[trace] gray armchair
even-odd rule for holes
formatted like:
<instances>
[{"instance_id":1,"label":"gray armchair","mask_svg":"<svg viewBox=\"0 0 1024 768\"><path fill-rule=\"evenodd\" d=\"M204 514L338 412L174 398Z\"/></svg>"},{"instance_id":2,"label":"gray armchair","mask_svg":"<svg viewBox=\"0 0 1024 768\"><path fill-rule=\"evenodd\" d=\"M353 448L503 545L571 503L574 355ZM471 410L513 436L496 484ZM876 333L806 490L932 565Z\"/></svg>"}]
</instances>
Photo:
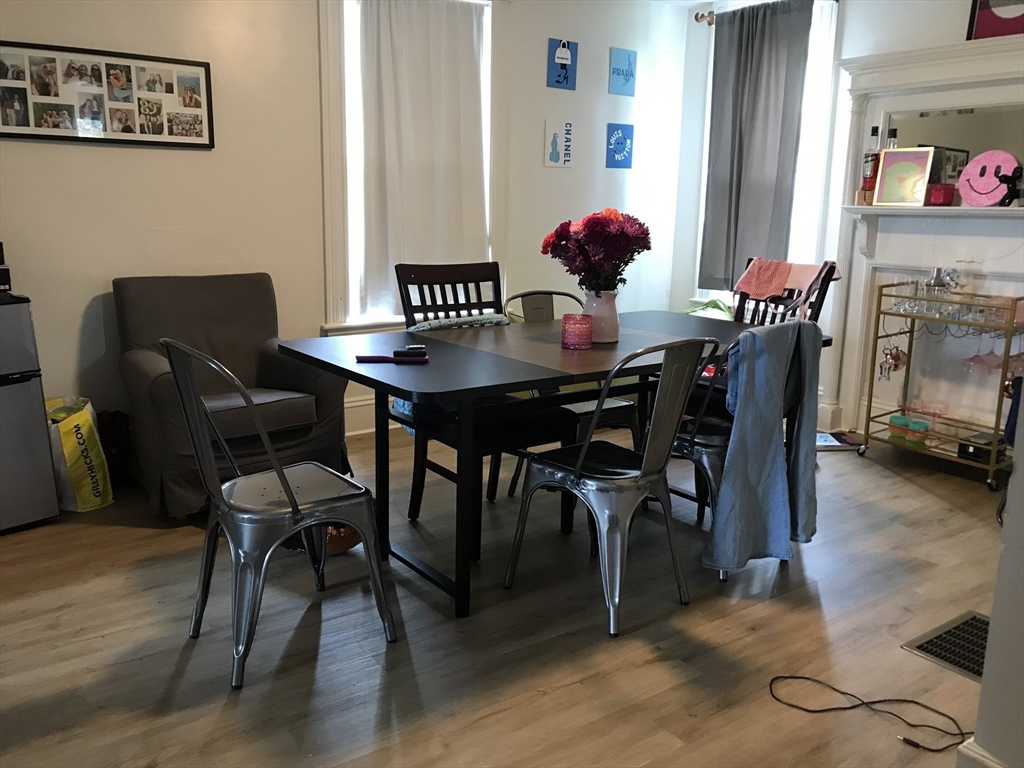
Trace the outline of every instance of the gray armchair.
<instances>
[{"instance_id":1,"label":"gray armchair","mask_svg":"<svg viewBox=\"0 0 1024 768\"><path fill-rule=\"evenodd\" d=\"M281 462L317 461L337 471L350 472L345 441L344 396L348 381L283 356L278 350L276 301L271 276L261 273L232 275L118 278L112 282L121 347L120 370L128 396L137 475L149 494L151 509L177 518L198 511L206 500L173 377L159 340L165 336L200 350L221 362L248 388ZM271 468L241 397L204 371L196 371L205 402L245 474Z\"/></svg>"}]
</instances>

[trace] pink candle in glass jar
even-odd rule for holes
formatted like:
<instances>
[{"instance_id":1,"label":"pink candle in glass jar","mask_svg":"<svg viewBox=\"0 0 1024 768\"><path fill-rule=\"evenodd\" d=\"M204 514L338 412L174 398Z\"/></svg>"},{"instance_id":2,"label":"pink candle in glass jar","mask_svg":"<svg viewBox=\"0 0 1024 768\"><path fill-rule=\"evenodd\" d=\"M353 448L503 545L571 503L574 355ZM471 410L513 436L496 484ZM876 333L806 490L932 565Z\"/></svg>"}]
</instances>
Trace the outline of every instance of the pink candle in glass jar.
<instances>
[{"instance_id":1,"label":"pink candle in glass jar","mask_svg":"<svg viewBox=\"0 0 1024 768\"><path fill-rule=\"evenodd\" d=\"M593 319L591 315L581 314L564 314L562 320L561 347L567 349L590 349L592 345Z\"/></svg>"}]
</instances>

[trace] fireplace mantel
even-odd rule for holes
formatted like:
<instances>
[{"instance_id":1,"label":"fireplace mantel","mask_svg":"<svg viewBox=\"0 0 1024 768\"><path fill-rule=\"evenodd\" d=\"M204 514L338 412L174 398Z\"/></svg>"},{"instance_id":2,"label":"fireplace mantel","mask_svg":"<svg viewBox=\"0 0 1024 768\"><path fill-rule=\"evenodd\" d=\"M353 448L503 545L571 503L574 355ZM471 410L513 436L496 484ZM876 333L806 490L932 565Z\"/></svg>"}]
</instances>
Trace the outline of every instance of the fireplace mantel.
<instances>
[{"instance_id":1,"label":"fireplace mantel","mask_svg":"<svg viewBox=\"0 0 1024 768\"><path fill-rule=\"evenodd\" d=\"M828 203L839 219L833 235L824 239L825 259L833 252L843 279L835 283L828 332L836 339L834 347L822 356L820 428L856 428L862 421L860 411L866 383L873 291L879 275L895 272L923 274L933 266L954 266L953 262L968 253L980 262L979 276L995 279L1010 293L1024 288L1024 209L970 209L954 208L884 209L851 205L860 182L862 156L870 125L885 126L891 113L1021 104L1024 111L1024 42L1018 37L1006 37L894 54L881 54L839 61L839 65L849 76L849 132L845 147L837 146L833 154L846 157L843 186Z\"/></svg>"}]
</instances>

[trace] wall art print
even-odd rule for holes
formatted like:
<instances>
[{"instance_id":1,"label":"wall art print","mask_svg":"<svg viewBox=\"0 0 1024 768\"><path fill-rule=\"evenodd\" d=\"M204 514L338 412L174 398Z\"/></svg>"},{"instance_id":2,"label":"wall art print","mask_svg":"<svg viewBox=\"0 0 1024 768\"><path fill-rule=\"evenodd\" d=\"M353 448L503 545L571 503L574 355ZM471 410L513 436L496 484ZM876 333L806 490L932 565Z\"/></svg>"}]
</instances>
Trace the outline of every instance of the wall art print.
<instances>
[{"instance_id":1,"label":"wall art print","mask_svg":"<svg viewBox=\"0 0 1024 768\"><path fill-rule=\"evenodd\" d=\"M607 127L606 156L606 167L628 169L632 167L632 161L634 146L633 134L635 127L631 124L623 124L609 123Z\"/></svg>"},{"instance_id":2,"label":"wall art print","mask_svg":"<svg viewBox=\"0 0 1024 768\"><path fill-rule=\"evenodd\" d=\"M569 168L573 167L573 156L575 152L576 127L573 121L568 119L549 119L545 119L544 154L544 166L551 167Z\"/></svg>"},{"instance_id":3,"label":"wall art print","mask_svg":"<svg viewBox=\"0 0 1024 768\"><path fill-rule=\"evenodd\" d=\"M609 93L631 97L635 96L636 73L637 51L615 48L611 48L609 74Z\"/></svg>"},{"instance_id":4,"label":"wall art print","mask_svg":"<svg viewBox=\"0 0 1024 768\"><path fill-rule=\"evenodd\" d=\"M210 63L87 49L0 40L0 138L43 139L205 149L214 148Z\"/></svg>"},{"instance_id":5,"label":"wall art print","mask_svg":"<svg viewBox=\"0 0 1024 768\"><path fill-rule=\"evenodd\" d=\"M547 87L576 91L576 77L578 58L578 43L549 37L547 59Z\"/></svg>"}]
</instances>

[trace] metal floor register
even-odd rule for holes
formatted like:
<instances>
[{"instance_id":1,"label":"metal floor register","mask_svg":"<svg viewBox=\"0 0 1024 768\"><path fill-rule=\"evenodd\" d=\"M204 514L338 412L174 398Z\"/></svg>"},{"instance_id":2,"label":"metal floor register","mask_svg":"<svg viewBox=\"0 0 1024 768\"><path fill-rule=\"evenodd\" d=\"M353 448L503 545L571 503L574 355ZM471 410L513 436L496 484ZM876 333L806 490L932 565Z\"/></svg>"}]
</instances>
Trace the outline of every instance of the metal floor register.
<instances>
[{"instance_id":1,"label":"metal floor register","mask_svg":"<svg viewBox=\"0 0 1024 768\"><path fill-rule=\"evenodd\" d=\"M982 678L989 627L989 617L970 611L902 645L901 647L979 682Z\"/></svg>"}]
</instances>

